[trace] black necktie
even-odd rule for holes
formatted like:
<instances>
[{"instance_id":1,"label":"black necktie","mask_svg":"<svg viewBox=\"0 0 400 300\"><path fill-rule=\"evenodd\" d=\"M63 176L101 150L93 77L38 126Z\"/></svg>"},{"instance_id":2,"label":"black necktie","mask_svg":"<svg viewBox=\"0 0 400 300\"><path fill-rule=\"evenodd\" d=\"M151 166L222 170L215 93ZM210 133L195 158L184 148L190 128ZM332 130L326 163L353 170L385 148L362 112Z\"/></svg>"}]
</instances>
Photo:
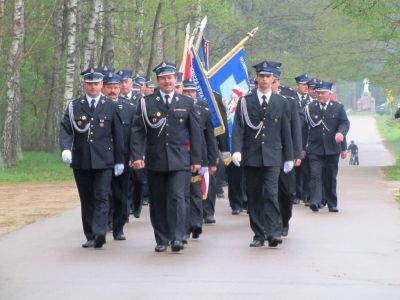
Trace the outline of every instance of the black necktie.
<instances>
[{"instance_id":1,"label":"black necktie","mask_svg":"<svg viewBox=\"0 0 400 300\"><path fill-rule=\"evenodd\" d=\"M326 105L326 103L321 103L321 108L322 114L324 114Z\"/></svg>"},{"instance_id":2,"label":"black necktie","mask_svg":"<svg viewBox=\"0 0 400 300\"><path fill-rule=\"evenodd\" d=\"M91 104L90 108L91 112L94 112L95 108L95 101L96 103L95 99L93 99L91 100Z\"/></svg>"},{"instance_id":3,"label":"black necktie","mask_svg":"<svg viewBox=\"0 0 400 300\"><path fill-rule=\"evenodd\" d=\"M165 104L168 111L169 109L169 95L166 95L164 96L165 100Z\"/></svg>"},{"instance_id":4,"label":"black necktie","mask_svg":"<svg viewBox=\"0 0 400 300\"><path fill-rule=\"evenodd\" d=\"M268 105L266 99L267 99L266 95L263 95L262 98L263 99L262 103L261 107L262 105L263 110L266 110Z\"/></svg>"}]
</instances>

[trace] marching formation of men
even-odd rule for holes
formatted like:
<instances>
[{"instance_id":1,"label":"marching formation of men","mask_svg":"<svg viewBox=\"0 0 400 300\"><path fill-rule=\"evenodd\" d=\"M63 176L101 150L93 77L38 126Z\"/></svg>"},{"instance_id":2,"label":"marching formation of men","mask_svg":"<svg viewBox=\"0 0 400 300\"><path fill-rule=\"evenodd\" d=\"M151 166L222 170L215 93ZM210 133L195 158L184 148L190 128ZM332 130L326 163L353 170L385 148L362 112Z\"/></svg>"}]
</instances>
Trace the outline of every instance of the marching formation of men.
<instances>
[{"instance_id":1,"label":"marching formation of men","mask_svg":"<svg viewBox=\"0 0 400 300\"><path fill-rule=\"evenodd\" d=\"M215 137L212 116L207 101L196 96L197 85L192 80L183 80L174 63L162 62L154 68L158 86L154 86L150 78L138 75L134 77L131 70L116 71L111 68L91 68L81 73L85 94L69 103L60 125L60 144L63 161L72 167L80 199L83 229L86 239L83 248L102 248L106 241L106 233L111 230L115 241L127 240L123 229L131 212L137 219L141 216L142 205L149 203L150 217L156 243L155 252L165 252L170 245L172 252L181 252L190 238L197 240L203 231L203 224L215 223L215 199L221 192L221 167L227 162L226 168L228 183L228 196L233 215L238 215L244 208L249 215L250 227L254 235L249 247L263 247L266 241L269 247L277 247L288 234L293 205L303 201L313 212L317 212L327 204L329 212L338 212L337 187L338 162L340 157L344 158L347 152L346 137L350 125L343 105L332 99L332 83L310 78L305 74L296 77L297 91L280 85L281 62L264 61L254 66L256 74L253 88L245 95L235 89L238 98L231 139L228 133ZM226 111L221 96L214 93L226 129Z\"/></svg>"}]
</instances>

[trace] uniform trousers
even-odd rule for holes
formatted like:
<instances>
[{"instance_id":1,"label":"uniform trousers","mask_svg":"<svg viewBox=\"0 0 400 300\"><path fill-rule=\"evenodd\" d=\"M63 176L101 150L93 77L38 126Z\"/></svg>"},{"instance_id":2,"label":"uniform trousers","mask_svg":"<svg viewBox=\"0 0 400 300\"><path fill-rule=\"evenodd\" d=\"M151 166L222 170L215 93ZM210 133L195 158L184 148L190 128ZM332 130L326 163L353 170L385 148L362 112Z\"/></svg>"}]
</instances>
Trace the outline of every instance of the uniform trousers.
<instances>
[{"instance_id":1,"label":"uniform trousers","mask_svg":"<svg viewBox=\"0 0 400 300\"><path fill-rule=\"evenodd\" d=\"M189 183L188 185L189 189L189 193L186 193L185 199L186 205L186 232L188 235L192 232L194 228L202 228L203 218L203 208L202 201L203 203L202 194L202 185L201 176L196 174L191 174L193 173L189 172L189 176L187 176Z\"/></svg>"},{"instance_id":2,"label":"uniform trousers","mask_svg":"<svg viewBox=\"0 0 400 300\"><path fill-rule=\"evenodd\" d=\"M293 170L288 173L281 171L279 176L278 191L278 198L279 204L282 220L282 225L287 226L292 216L293 199L295 195L296 191L296 183L295 170Z\"/></svg>"},{"instance_id":3,"label":"uniform trousers","mask_svg":"<svg viewBox=\"0 0 400 300\"><path fill-rule=\"evenodd\" d=\"M267 238L271 238L280 237L282 232L280 209L278 201L278 183L280 171L280 167L275 166L267 167L254 167L244 166L244 172L246 179L246 192L248 200L248 209L250 221L250 226L254 233L254 240L259 240L263 241Z\"/></svg>"},{"instance_id":4,"label":"uniform trousers","mask_svg":"<svg viewBox=\"0 0 400 300\"><path fill-rule=\"evenodd\" d=\"M323 189L326 198L325 200L330 208L337 207L337 195L336 191L337 185L337 178L338 170L339 154L329 155L321 155L309 154L310 172L310 201L312 204L321 205L323 198Z\"/></svg>"},{"instance_id":5,"label":"uniform trousers","mask_svg":"<svg viewBox=\"0 0 400 300\"><path fill-rule=\"evenodd\" d=\"M211 175L210 173L209 178L209 184L207 197L206 201L203 201L203 216L204 218L209 217L213 217L215 213L216 198L217 190L217 185L216 178L215 174Z\"/></svg>"},{"instance_id":6,"label":"uniform trousers","mask_svg":"<svg viewBox=\"0 0 400 300\"><path fill-rule=\"evenodd\" d=\"M118 235L123 233L123 228L129 216L128 201L129 192L131 183L130 176L131 178L131 172L126 172L118 176L113 176L111 184L112 194L113 219L112 217L113 225L113 233L114 237Z\"/></svg>"},{"instance_id":7,"label":"uniform trousers","mask_svg":"<svg viewBox=\"0 0 400 300\"><path fill-rule=\"evenodd\" d=\"M238 167L231 163L226 167L228 178L228 197L231 209L234 210L240 210L246 207L245 190L245 181L243 167Z\"/></svg>"},{"instance_id":8,"label":"uniform trousers","mask_svg":"<svg viewBox=\"0 0 400 300\"><path fill-rule=\"evenodd\" d=\"M73 169L74 176L78 191L81 204L81 215L84 233L88 241L89 240L94 240L95 236L99 234L104 235L106 234L108 227L109 199L113 169L95 169L89 170Z\"/></svg>"},{"instance_id":9,"label":"uniform trousers","mask_svg":"<svg viewBox=\"0 0 400 300\"><path fill-rule=\"evenodd\" d=\"M133 212L137 212L140 214L142 206L142 201L144 196L145 190L145 186L147 185L146 170L144 169L139 169L137 170L133 170L132 175L131 173L132 190L131 207L133 211Z\"/></svg>"},{"instance_id":10,"label":"uniform trousers","mask_svg":"<svg viewBox=\"0 0 400 300\"><path fill-rule=\"evenodd\" d=\"M309 159L307 155L302 161L302 164L298 167L295 168L296 186L296 197L299 199L303 200L304 202L308 202L310 186L309 188L309 178L310 174L309 163Z\"/></svg>"},{"instance_id":11,"label":"uniform trousers","mask_svg":"<svg viewBox=\"0 0 400 300\"><path fill-rule=\"evenodd\" d=\"M187 170L171 171L164 171L166 172L148 170L148 174L149 192L151 200L150 203L150 217L154 232L155 238L157 245L167 245L169 241L183 241L185 233L185 213L186 209L185 200L185 182L187 174Z\"/></svg>"}]
</instances>

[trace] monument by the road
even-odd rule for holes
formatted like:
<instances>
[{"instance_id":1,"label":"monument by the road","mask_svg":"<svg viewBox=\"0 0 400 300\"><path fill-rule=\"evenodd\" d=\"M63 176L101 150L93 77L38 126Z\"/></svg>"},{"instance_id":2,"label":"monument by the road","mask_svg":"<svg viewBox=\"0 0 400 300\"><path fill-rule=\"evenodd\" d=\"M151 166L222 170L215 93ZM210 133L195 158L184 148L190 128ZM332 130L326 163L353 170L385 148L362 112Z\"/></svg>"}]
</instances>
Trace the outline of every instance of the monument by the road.
<instances>
[{"instance_id":1,"label":"monument by the road","mask_svg":"<svg viewBox=\"0 0 400 300\"><path fill-rule=\"evenodd\" d=\"M369 82L368 78L365 78L363 82L364 84L364 88L361 96L362 97L357 100L357 111L360 111L375 112L375 98L374 98L369 90Z\"/></svg>"}]
</instances>

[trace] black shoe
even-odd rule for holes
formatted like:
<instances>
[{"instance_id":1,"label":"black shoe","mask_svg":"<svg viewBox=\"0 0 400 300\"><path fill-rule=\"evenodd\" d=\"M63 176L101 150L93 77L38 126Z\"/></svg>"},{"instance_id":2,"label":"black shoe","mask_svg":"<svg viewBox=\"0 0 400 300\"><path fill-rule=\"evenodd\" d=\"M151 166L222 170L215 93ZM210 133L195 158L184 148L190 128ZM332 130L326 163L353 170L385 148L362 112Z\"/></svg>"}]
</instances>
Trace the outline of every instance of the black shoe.
<instances>
[{"instance_id":1,"label":"black shoe","mask_svg":"<svg viewBox=\"0 0 400 300\"><path fill-rule=\"evenodd\" d=\"M82 247L85 248L93 248L94 246L94 240L88 240L86 243L82 244Z\"/></svg>"},{"instance_id":2,"label":"black shoe","mask_svg":"<svg viewBox=\"0 0 400 300\"><path fill-rule=\"evenodd\" d=\"M293 204L295 205L300 203L300 199L296 198L294 199L293 200Z\"/></svg>"},{"instance_id":3,"label":"black shoe","mask_svg":"<svg viewBox=\"0 0 400 300\"><path fill-rule=\"evenodd\" d=\"M239 215L240 213L240 209L233 209L232 211L232 215Z\"/></svg>"},{"instance_id":4,"label":"black shoe","mask_svg":"<svg viewBox=\"0 0 400 300\"><path fill-rule=\"evenodd\" d=\"M310 202L310 206L309 206L312 211L314 212L318 212L319 208L317 204L311 203Z\"/></svg>"},{"instance_id":5,"label":"black shoe","mask_svg":"<svg viewBox=\"0 0 400 300\"><path fill-rule=\"evenodd\" d=\"M139 209L136 210L136 208L133 212L134 217L136 218L140 218L141 212L141 208Z\"/></svg>"},{"instance_id":6,"label":"black shoe","mask_svg":"<svg viewBox=\"0 0 400 300\"><path fill-rule=\"evenodd\" d=\"M194 239L198 239L200 235L202 232L202 228L200 227L194 227L192 233L192 238Z\"/></svg>"},{"instance_id":7,"label":"black shoe","mask_svg":"<svg viewBox=\"0 0 400 300\"><path fill-rule=\"evenodd\" d=\"M339 212L338 208L336 207L332 207L328 208L329 212L334 212L335 213Z\"/></svg>"},{"instance_id":8,"label":"black shoe","mask_svg":"<svg viewBox=\"0 0 400 300\"><path fill-rule=\"evenodd\" d=\"M99 234L95 236L94 244L94 248L102 248L102 247L106 242L105 235L103 234Z\"/></svg>"},{"instance_id":9,"label":"black shoe","mask_svg":"<svg viewBox=\"0 0 400 300\"><path fill-rule=\"evenodd\" d=\"M289 225L288 223L286 226L285 224L282 228L282 236L286 237L287 235L288 237Z\"/></svg>"},{"instance_id":10,"label":"black shoe","mask_svg":"<svg viewBox=\"0 0 400 300\"><path fill-rule=\"evenodd\" d=\"M268 242L268 246L271 247L276 247L280 244L282 243L282 239L279 237L269 237L267 238Z\"/></svg>"},{"instance_id":11,"label":"black shoe","mask_svg":"<svg viewBox=\"0 0 400 300\"><path fill-rule=\"evenodd\" d=\"M157 245L155 248L155 252L165 252L167 250L167 246L165 245Z\"/></svg>"},{"instance_id":12,"label":"black shoe","mask_svg":"<svg viewBox=\"0 0 400 300\"><path fill-rule=\"evenodd\" d=\"M207 224L212 224L216 223L216 221L214 217L212 216L208 216L204 218L204 223Z\"/></svg>"},{"instance_id":13,"label":"black shoe","mask_svg":"<svg viewBox=\"0 0 400 300\"><path fill-rule=\"evenodd\" d=\"M121 234L118 234L114 236L114 240L120 240L118 241L125 240L126 240L126 238L124 234L123 233L119 233Z\"/></svg>"},{"instance_id":14,"label":"black shoe","mask_svg":"<svg viewBox=\"0 0 400 300\"><path fill-rule=\"evenodd\" d=\"M224 193L217 193L217 197L220 198L224 198Z\"/></svg>"},{"instance_id":15,"label":"black shoe","mask_svg":"<svg viewBox=\"0 0 400 300\"><path fill-rule=\"evenodd\" d=\"M249 247L263 247L264 245L264 241L260 240L253 240L249 245Z\"/></svg>"},{"instance_id":16,"label":"black shoe","mask_svg":"<svg viewBox=\"0 0 400 300\"><path fill-rule=\"evenodd\" d=\"M179 251L184 249L184 246L182 242L180 241L172 241L171 246L171 250L174 252L179 252Z\"/></svg>"},{"instance_id":17,"label":"black shoe","mask_svg":"<svg viewBox=\"0 0 400 300\"><path fill-rule=\"evenodd\" d=\"M143 198L143 201L142 199L141 204L146 206L147 205L149 204L149 198L145 197L147 198Z\"/></svg>"},{"instance_id":18,"label":"black shoe","mask_svg":"<svg viewBox=\"0 0 400 300\"><path fill-rule=\"evenodd\" d=\"M304 204L307 208L308 207L310 206L310 202L304 202Z\"/></svg>"}]
</instances>

